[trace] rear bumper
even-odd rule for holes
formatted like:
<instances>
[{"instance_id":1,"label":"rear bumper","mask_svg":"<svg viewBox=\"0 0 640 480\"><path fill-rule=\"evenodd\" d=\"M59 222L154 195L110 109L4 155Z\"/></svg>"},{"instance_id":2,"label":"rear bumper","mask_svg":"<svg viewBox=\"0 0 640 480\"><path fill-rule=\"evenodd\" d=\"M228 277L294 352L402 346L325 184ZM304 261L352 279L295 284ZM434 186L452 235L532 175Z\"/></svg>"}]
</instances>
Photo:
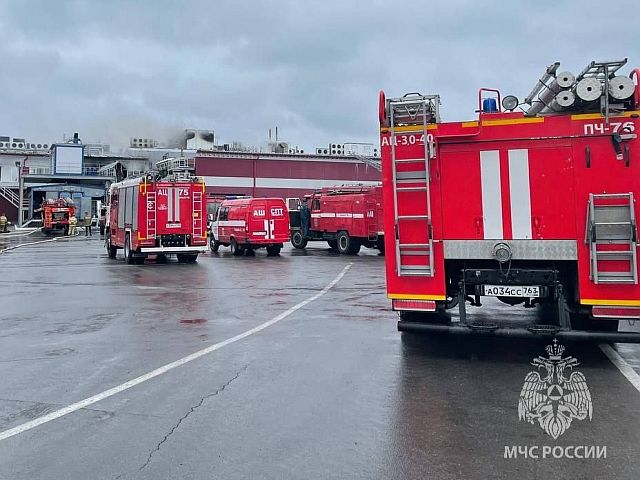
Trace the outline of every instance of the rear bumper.
<instances>
[{"instance_id":1,"label":"rear bumper","mask_svg":"<svg viewBox=\"0 0 640 480\"><path fill-rule=\"evenodd\" d=\"M640 333L632 332L611 332L593 331L573 330L537 331L524 328L510 328L504 327L488 330L479 329L472 326L435 324L429 323L406 321L402 320L398 322L398 330L406 332L421 332L458 335L478 335L498 337L521 338L556 338L560 340L606 342L640 343Z\"/></svg>"},{"instance_id":2,"label":"rear bumper","mask_svg":"<svg viewBox=\"0 0 640 480\"><path fill-rule=\"evenodd\" d=\"M167 254L178 253L203 253L207 251L207 245L201 246L194 246L172 247L141 247L140 249L141 253L163 253Z\"/></svg>"}]
</instances>

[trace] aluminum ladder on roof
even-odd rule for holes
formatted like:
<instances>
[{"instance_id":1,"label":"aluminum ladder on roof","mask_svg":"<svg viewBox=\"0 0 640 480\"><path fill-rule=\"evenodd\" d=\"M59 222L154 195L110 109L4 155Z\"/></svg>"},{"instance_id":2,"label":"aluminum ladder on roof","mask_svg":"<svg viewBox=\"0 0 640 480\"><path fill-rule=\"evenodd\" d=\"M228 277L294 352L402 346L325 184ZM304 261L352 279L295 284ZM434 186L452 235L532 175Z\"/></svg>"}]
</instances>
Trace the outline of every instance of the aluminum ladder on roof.
<instances>
[{"instance_id":1,"label":"aluminum ladder on roof","mask_svg":"<svg viewBox=\"0 0 640 480\"><path fill-rule=\"evenodd\" d=\"M586 241L590 249L590 278L596 284L638 284L637 246L638 247L637 229L634 210L634 197L632 192L617 194L590 194L588 204Z\"/></svg>"},{"instance_id":2,"label":"aluminum ladder on roof","mask_svg":"<svg viewBox=\"0 0 640 480\"><path fill-rule=\"evenodd\" d=\"M388 107L394 203L395 246L397 272L398 276L434 276L432 223L431 218L430 177L429 171L431 152L427 129L428 124L439 122L439 95L424 96L417 94L408 94L401 98L389 100ZM396 129L402 125L402 134L420 134L424 144L423 154L417 158L398 158L396 139ZM415 124L415 129L410 128Z\"/></svg>"}]
</instances>

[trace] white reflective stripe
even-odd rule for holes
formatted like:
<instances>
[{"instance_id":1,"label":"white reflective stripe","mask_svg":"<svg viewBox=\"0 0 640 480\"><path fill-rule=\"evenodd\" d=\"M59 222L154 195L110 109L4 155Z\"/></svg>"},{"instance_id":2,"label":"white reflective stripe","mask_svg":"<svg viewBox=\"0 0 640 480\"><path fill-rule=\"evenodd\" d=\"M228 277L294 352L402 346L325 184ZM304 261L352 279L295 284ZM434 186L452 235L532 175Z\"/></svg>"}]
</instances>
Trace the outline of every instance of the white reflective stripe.
<instances>
[{"instance_id":1,"label":"white reflective stripe","mask_svg":"<svg viewBox=\"0 0 640 480\"><path fill-rule=\"evenodd\" d=\"M173 188L168 186L167 191L167 212L168 216L167 219L170 223L171 222L173 221L173 199L172 192Z\"/></svg>"},{"instance_id":2,"label":"white reflective stripe","mask_svg":"<svg viewBox=\"0 0 640 480\"><path fill-rule=\"evenodd\" d=\"M264 238L267 239L269 238L269 221L265 219L264 222L263 220L265 230L264 234Z\"/></svg>"},{"instance_id":3,"label":"white reflective stripe","mask_svg":"<svg viewBox=\"0 0 640 480\"><path fill-rule=\"evenodd\" d=\"M352 218L352 214L348 213L337 213L334 215L338 218Z\"/></svg>"},{"instance_id":4,"label":"white reflective stripe","mask_svg":"<svg viewBox=\"0 0 640 480\"><path fill-rule=\"evenodd\" d=\"M531 218L531 208L530 185L528 150L524 149L508 150L509 162L509 171L510 193L512 228L513 239L532 239Z\"/></svg>"},{"instance_id":5,"label":"white reflective stripe","mask_svg":"<svg viewBox=\"0 0 640 480\"><path fill-rule=\"evenodd\" d=\"M180 220L180 188L174 188L173 191L175 198L175 211L174 220L177 222L181 221Z\"/></svg>"},{"instance_id":6,"label":"white reflective stripe","mask_svg":"<svg viewBox=\"0 0 640 480\"><path fill-rule=\"evenodd\" d=\"M498 151L480 151L481 178L484 234L484 239L503 239L502 203L500 177L500 160Z\"/></svg>"},{"instance_id":7,"label":"white reflective stripe","mask_svg":"<svg viewBox=\"0 0 640 480\"><path fill-rule=\"evenodd\" d=\"M364 218L364 214L356 213L354 213L353 216L353 218Z\"/></svg>"},{"instance_id":8,"label":"white reflective stripe","mask_svg":"<svg viewBox=\"0 0 640 480\"><path fill-rule=\"evenodd\" d=\"M244 227L247 223L243 220L226 220L224 221L219 221L218 224L219 227L223 226L236 227Z\"/></svg>"},{"instance_id":9,"label":"white reflective stripe","mask_svg":"<svg viewBox=\"0 0 640 480\"><path fill-rule=\"evenodd\" d=\"M311 216L311 218L321 218L321 214L319 213L312 213Z\"/></svg>"},{"instance_id":10,"label":"white reflective stripe","mask_svg":"<svg viewBox=\"0 0 640 480\"><path fill-rule=\"evenodd\" d=\"M351 184L356 183L368 186L376 186L381 183L378 181L368 181L349 179L330 179L288 178L256 178L256 187L269 188L316 189L314 188L330 187L343 184ZM215 187L254 187L254 177L214 176L203 176L206 186Z\"/></svg>"},{"instance_id":11,"label":"white reflective stripe","mask_svg":"<svg viewBox=\"0 0 640 480\"><path fill-rule=\"evenodd\" d=\"M336 216L336 214L334 213L322 213L319 215L323 218L335 218Z\"/></svg>"},{"instance_id":12,"label":"white reflective stripe","mask_svg":"<svg viewBox=\"0 0 640 480\"><path fill-rule=\"evenodd\" d=\"M275 239L275 222L274 220L270 220L270 237L271 239Z\"/></svg>"},{"instance_id":13,"label":"white reflective stripe","mask_svg":"<svg viewBox=\"0 0 640 480\"><path fill-rule=\"evenodd\" d=\"M265 231L256 231L252 233L252 235L257 236L264 236L266 239L267 232Z\"/></svg>"}]
</instances>

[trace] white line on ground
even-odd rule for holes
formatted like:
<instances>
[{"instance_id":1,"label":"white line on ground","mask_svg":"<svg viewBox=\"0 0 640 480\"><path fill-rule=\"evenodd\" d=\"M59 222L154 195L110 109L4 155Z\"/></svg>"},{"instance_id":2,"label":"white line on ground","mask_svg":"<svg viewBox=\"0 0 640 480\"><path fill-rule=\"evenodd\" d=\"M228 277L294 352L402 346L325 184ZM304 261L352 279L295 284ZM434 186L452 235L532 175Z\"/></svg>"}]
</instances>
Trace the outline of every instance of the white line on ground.
<instances>
[{"instance_id":1,"label":"white line on ground","mask_svg":"<svg viewBox=\"0 0 640 480\"><path fill-rule=\"evenodd\" d=\"M607 344L600 344L599 347L608 358L614 364L633 386L636 390L640 391L640 376L620 355L617 351Z\"/></svg>"},{"instance_id":2,"label":"white line on ground","mask_svg":"<svg viewBox=\"0 0 640 480\"><path fill-rule=\"evenodd\" d=\"M22 243L14 246L8 247L2 250L0 250L0 254L23 247L33 245L44 243L57 241L62 240L66 240L70 237L55 237L55 238L31 242ZM79 236L79 233L76 233L75 236Z\"/></svg>"},{"instance_id":3,"label":"white line on ground","mask_svg":"<svg viewBox=\"0 0 640 480\"><path fill-rule=\"evenodd\" d=\"M93 404L154 378L206 355L261 331L279 322L305 306L323 296L340 281L351 267L353 263L348 263L336 277L319 292L285 311L268 321L228 339L195 352L189 355L151 371L145 374L68 406L10 429L0 432L0 441L4 440L69 414Z\"/></svg>"}]
</instances>

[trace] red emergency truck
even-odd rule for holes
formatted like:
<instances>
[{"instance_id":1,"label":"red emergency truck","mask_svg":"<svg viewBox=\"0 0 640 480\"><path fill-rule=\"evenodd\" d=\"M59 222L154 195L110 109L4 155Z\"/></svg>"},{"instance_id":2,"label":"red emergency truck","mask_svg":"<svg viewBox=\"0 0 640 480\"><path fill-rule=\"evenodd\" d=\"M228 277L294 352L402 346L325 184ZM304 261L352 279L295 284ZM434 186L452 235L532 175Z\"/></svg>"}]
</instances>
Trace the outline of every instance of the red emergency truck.
<instances>
[{"instance_id":1,"label":"red emergency truck","mask_svg":"<svg viewBox=\"0 0 640 480\"><path fill-rule=\"evenodd\" d=\"M110 258L115 258L118 249L124 249L124 256L129 264L142 263L148 255L157 255L158 261L165 261L168 254L175 254L180 263L195 262L199 253L206 251L207 241L206 226L205 186L202 180L193 175L193 160L180 158L163 160L156 165L158 171L147 174L142 177L129 179L111 185L109 190L107 222L105 230L107 252Z\"/></svg>"},{"instance_id":2,"label":"red emergency truck","mask_svg":"<svg viewBox=\"0 0 640 480\"><path fill-rule=\"evenodd\" d=\"M380 91L379 108L385 212L386 269L387 291L393 309L400 312L399 330L521 336L553 335L562 338L640 342L640 285L638 281L638 198L640 194L640 69L628 76L617 73L627 60L590 63L579 75L557 72L558 63L550 65L522 104L512 95L501 100L498 90L480 89L478 100L479 119L461 122L441 122L439 112L440 96L411 94L389 100ZM479 308L491 296L510 306L539 307L538 314L516 324L503 317L480 320L467 310L467 304ZM458 306L458 315L443 312Z\"/></svg>"},{"instance_id":3,"label":"red emergency truck","mask_svg":"<svg viewBox=\"0 0 640 480\"><path fill-rule=\"evenodd\" d=\"M289 220L284 200L280 198L242 198L223 201L217 211L217 215L211 225L210 238L210 249L216 253L221 245L230 246L233 255L239 256L245 253L250 254L256 249L265 247L269 255L278 255L284 243L288 241L290 235Z\"/></svg>"},{"instance_id":4,"label":"red emergency truck","mask_svg":"<svg viewBox=\"0 0 640 480\"><path fill-rule=\"evenodd\" d=\"M42 226L41 230L44 234L48 235L55 231L60 231L67 235L69 230L69 223L70 217L75 216L76 210L73 200L69 198L62 197L57 199L45 199L40 208L35 212L41 212L42 220Z\"/></svg>"},{"instance_id":5,"label":"red emergency truck","mask_svg":"<svg viewBox=\"0 0 640 480\"><path fill-rule=\"evenodd\" d=\"M308 241L327 241L330 247L337 250L343 254L357 254L362 246L370 248L377 248L384 254L384 241L382 207L382 186L344 185L339 186L323 188L305 196L310 213L310 222L308 234L304 236L301 228L300 209L290 210L291 234L291 243L295 248L302 249L306 247Z\"/></svg>"}]
</instances>

